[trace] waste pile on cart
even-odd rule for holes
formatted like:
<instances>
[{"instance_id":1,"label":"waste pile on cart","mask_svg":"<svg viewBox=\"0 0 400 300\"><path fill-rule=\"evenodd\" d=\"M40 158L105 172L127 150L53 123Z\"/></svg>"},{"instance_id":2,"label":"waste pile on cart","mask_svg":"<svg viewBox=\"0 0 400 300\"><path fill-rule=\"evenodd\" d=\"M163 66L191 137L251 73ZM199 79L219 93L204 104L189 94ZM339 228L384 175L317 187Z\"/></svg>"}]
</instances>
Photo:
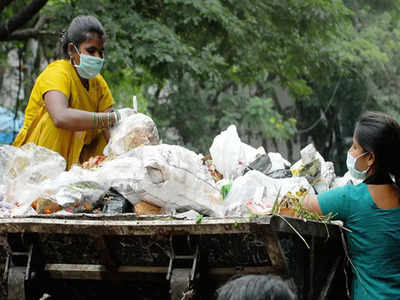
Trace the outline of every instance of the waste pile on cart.
<instances>
[{"instance_id":1,"label":"waste pile on cart","mask_svg":"<svg viewBox=\"0 0 400 300\"><path fill-rule=\"evenodd\" d=\"M217 217L264 215L271 213L299 215L300 199L308 194L319 193L347 182L349 178L336 178L333 162L326 162L311 143L300 151L301 159L292 165L278 153L268 153L261 147L257 149L240 141L235 125L232 125L215 137L210 149L210 154L206 156L177 145L160 144L157 128L151 118L139 113L133 115L112 130L110 140L104 151L104 155L93 157L80 165L73 165L70 170L65 171L66 162L59 154L40 146L28 144L19 148L7 145L0 146L0 215L5 216L45 214L99 213L174 214L192 211L191 217L203 215Z\"/></svg>"},{"instance_id":2,"label":"waste pile on cart","mask_svg":"<svg viewBox=\"0 0 400 300\"><path fill-rule=\"evenodd\" d=\"M334 299L343 299L343 287L334 289L334 279L343 257L339 226L330 222L318 222L329 220L329 216L316 216L301 207L301 199L308 194L315 194L349 182L350 176L336 178L333 163L325 161L312 144L306 146L300 153L301 159L292 165L278 153L267 152L261 147L257 149L242 142L233 124L215 137L207 155L198 154L182 146L162 144L153 120L142 114L134 114L111 131L111 138L102 155L94 157L67 170L64 158L57 153L33 144L27 144L18 148L7 145L0 146L0 241L6 254L3 279L7 283L8 299L26 299L37 292L41 295L45 292L64 299L71 290L65 290L59 280L107 280L112 282L150 279L168 286L163 294L169 293L172 300L182 299L183 295L197 294L209 299L218 284L235 275L275 273L287 280L300 299L328 299L325 295L331 294ZM117 292L106 284L101 284L87 293L99 292L95 299L119 298L106 293ZM287 215L297 217L288 219L279 215ZM86 290L80 285L79 294Z\"/></svg>"}]
</instances>

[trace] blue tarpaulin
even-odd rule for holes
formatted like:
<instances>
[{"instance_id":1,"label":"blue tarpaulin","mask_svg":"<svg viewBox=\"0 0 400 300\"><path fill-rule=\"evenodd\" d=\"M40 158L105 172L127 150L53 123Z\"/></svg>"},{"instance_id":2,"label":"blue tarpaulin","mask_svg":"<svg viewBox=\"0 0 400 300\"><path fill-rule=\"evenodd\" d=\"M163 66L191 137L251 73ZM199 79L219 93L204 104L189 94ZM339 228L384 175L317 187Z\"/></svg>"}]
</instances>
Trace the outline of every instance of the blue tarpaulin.
<instances>
[{"instance_id":1,"label":"blue tarpaulin","mask_svg":"<svg viewBox=\"0 0 400 300\"><path fill-rule=\"evenodd\" d=\"M24 116L23 112L19 111L16 117L14 112L4 107L0 107L0 144L11 144L22 126L24 121Z\"/></svg>"}]
</instances>

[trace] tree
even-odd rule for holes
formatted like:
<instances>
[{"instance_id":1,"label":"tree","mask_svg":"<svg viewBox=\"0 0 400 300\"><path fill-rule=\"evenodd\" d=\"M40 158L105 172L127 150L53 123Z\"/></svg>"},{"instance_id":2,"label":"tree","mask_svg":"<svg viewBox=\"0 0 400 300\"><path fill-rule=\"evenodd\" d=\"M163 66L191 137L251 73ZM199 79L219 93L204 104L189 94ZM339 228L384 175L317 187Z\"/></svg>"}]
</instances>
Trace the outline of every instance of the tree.
<instances>
[{"instance_id":1,"label":"tree","mask_svg":"<svg viewBox=\"0 0 400 300\"><path fill-rule=\"evenodd\" d=\"M46 18L38 16L39 11L45 6L48 0L32 0L28 3L24 3L27 1L3 0L0 3L0 12L3 21L0 24L0 41L21 40L26 40L30 38L51 34L47 31L40 30L43 25L44 25Z\"/></svg>"}]
</instances>

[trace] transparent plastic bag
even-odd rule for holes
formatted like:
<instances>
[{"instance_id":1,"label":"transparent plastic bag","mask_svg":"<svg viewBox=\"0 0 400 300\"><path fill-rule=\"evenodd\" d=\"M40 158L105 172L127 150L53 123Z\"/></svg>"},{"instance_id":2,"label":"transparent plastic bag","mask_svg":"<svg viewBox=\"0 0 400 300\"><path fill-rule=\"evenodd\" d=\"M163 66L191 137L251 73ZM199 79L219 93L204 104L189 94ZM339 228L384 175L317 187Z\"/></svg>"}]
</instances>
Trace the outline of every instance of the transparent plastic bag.
<instances>
[{"instance_id":1,"label":"transparent plastic bag","mask_svg":"<svg viewBox=\"0 0 400 300\"><path fill-rule=\"evenodd\" d=\"M0 183L7 183L11 181L15 181L31 183L38 183L50 178L53 178L65 170L66 164L65 159L58 153L44 147L38 146L32 143L28 143L20 147L16 147L8 145L4 145L0 147Z\"/></svg>"},{"instance_id":2,"label":"transparent plastic bag","mask_svg":"<svg viewBox=\"0 0 400 300\"><path fill-rule=\"evenodd\" d=\"M239 177L233 181L231 189L224 202L225 208L224 216L248 216L254 214L260 214L261 211L264 215L265 214L270 212L276 200L280 201L287 192L295 193L301 189L306 189L310 194L314 194L313 188L304 177L296 177L277 179L269 177L258 171L253 170L248 172L243 176Z\"/></svg>"},{"instance_id":3,"label":"transparent plastic bag","mask_svg":"<svg viewBox=\"0 0 400 300\"><path fill-rule=\"evenodd\" d=\"M103 152L105 156L114 155L119 155L139 146L146 145L156 145L160 143L157 127L151 118L141 113L137 113L130 116L115 127L110 130L110 139Z\"/></svg>"}]
</instances>

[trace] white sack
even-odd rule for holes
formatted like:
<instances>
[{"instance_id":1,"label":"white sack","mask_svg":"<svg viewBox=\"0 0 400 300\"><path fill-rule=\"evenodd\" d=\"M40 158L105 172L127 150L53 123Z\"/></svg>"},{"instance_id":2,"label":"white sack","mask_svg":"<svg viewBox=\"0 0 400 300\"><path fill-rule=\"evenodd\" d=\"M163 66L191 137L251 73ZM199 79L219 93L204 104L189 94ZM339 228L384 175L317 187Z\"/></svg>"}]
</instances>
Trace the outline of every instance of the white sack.
<instances>
[{"instance_id":1,"label":"white sack","mask_svg":"<svg viewBox=\"0 0 400 300\"><path fill-rule=\"evenodd\" d=\"M202 161L201 157L194 152L180 146L162 144L164 145L145 146L136 148L123 155L125 156L134 157L141 161L145 172L141 187L142 187L142 192L137 193L138 200L142 200L167 209L168 210L184 211L193 209L203 214L214 216L223 216L222 196L215 183Z\"/></svg>"}]
</instances>

